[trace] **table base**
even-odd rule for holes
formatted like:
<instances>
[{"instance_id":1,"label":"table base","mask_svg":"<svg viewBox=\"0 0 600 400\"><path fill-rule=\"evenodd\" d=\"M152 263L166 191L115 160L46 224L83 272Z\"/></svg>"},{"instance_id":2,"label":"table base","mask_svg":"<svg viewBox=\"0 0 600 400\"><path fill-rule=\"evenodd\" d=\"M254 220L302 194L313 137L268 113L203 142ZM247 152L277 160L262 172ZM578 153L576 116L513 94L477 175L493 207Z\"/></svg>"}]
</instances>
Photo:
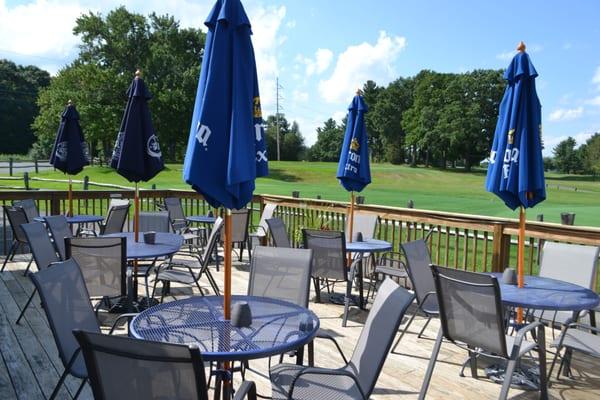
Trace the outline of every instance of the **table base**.
<instances>
[{"instance_id":1,"label":"table base","mask_svg":"<svg viewBox=\"0 0 600 400\"><path fill-rule=\"evenodd\" d=\"M345 294L339 293L330 293L329 296L329 301L334 304L343 305L345 304ZM352 294L350 296L350 305L358 307L364 310L364 306L361 307L360 302L360 296Z\"/></svg>"},{"instance_id":2,"label":"table base","mask_svg":"<svg viewBox=\"0 0 600 400\"><path fill-rule=\"evenodd\" d=\"M519 363L516 367L512 377L511 387L514 388L524 390L539 390L540 385L539 368L537 365L530 365L526 363ZM505 381L506 364L496 364L485 368L486 376L495 383L501 384Z\"/></svg>"}]
</instances>

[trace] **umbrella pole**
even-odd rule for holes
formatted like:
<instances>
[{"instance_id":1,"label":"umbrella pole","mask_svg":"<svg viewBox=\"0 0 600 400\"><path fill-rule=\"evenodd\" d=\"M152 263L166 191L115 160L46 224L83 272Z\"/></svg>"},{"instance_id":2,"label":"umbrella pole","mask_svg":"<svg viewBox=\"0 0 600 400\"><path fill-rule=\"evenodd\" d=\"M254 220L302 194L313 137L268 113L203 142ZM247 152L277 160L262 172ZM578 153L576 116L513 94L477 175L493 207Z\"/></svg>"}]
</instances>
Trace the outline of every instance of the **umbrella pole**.
<instances>
[{"instance_id":1,"label":"umbrella pole","mask_svg":"<svg viewBox=\"0 0 600 400\"><path fill-rule=\"evenodd\" d=\"M68 207L67 216L73 216L73 205L72 186L72 180L71 176L69 176L68 189Z\"/></svg>"},{"instance_id":2,"label":"umbrella pole","mask_svg":"<svg viewBox=\"0 0 600 400\"><path fill-rule=\"evenodd\" d=\"M525 231L526 217L525 208L522 206L520 207L519 222L518 252L517 276L518 278L518 287L521 288L524 286L524 253ZM521 323L523 320L523 311L520 306L517 311L517 323Z\"/></svg>"},{"instance_id":3,"label":"umbrella pole","mask_svg":"<svg viewBox=\"0 0 600 400\"><path fill-rule=\"evenodd\" d=\"M139 189L137 181L135 184L134 203L134 238L135 242L139 242Z\"/></svg>"},{"instance_id":4,"label":"umbrella pole","mask_svg":"<svg viewBox=\"0 0 600 400\"><path fill-rule=\"evenodd\" d=\"M224 227L225 231L224 246L224 309L223 311L225 320L231 320L231 275L232 261L231 257L232 247L232 240L231 209L226 209L225 212ZM230 391L231 380L226 378L222 380L224 398L229 395ZM226 372L230 370L230 363L226 360L223 366ZM229 334L227 331L225 340L229 341L230 339Z\"/></svg>"},{"instance_id":5,"label":"umbrella pole","mask_svg":"<svg viewBox=\"0 0 600 400\"><path fill-rule=\"evenodd\" d=\"M348 228L349 232L348 240L350 243L353 239L353 233L354 211L354 204L355 198L354 191L351 191L350 205L349 214ZM347 265L351 265L351 255L352 254L348 253Z\"/></svg>"}]
</instances>

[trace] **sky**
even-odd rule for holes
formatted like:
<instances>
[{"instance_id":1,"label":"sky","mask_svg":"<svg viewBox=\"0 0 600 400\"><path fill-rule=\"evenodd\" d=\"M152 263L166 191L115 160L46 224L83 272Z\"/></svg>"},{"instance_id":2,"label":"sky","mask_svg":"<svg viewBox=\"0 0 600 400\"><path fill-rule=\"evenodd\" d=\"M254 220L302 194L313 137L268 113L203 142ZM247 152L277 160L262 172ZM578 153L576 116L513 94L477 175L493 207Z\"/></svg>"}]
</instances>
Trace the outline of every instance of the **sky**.
<instances>
[{"instance_id":1,"label":"sky","mask_svg":"<svg viewBox=\"0 0 600 400\"><path fill-rule=\"evenodd\" d=\"M600 128L600 1L590 0L567 1L545 0L487 2L472 0L279 0L242 0L251 21L264 116L276 113L276 83L278 78L281 110L289 121L297 121L308 145L316 141L316 129L331 117L341 121L356 90L367 80L372 80L382 87L400 77L413 76L423 69L457 73L483 68L505 69L522 39L538 72L537 89L543 108L543 133L547 156L555 145L571 135L580 144ZM54 74L77 56L79 39L72 34L75 18L90 11L105 13L124 4L128 10L144 14L152 12L173 15L185 27L205 28L203 23L215 0L140 0L130 1L108 0L0 0L0 58L7 58L19 64L36 65Z\"/></svg>"}]
</instances>

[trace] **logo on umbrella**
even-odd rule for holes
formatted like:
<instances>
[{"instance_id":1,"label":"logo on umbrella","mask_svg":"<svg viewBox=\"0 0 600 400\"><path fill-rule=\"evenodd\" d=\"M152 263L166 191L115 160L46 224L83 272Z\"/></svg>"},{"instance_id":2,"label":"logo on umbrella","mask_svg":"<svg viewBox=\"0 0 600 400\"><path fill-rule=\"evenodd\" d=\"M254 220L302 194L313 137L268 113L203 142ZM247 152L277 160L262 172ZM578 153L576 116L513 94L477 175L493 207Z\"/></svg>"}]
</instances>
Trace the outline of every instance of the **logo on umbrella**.
<instances>
[{"instance_id":1,"label":"logo on umbrella","mask_svg":"<svg viewBox=\"0 0 600 400\"><path fill-rule=\"evenodd\" d=\"M63 162L66 161L67 157L67 151L68 153L67 147L67 143L68 142L64 141L63 142L59 142L56 147L56 151L55 154L58 159Z\"/></svg>"},{"instance_id":2,"label":"logo on umbrella","mask_svg":"<svg viewBox=\"0 0 600 400\"><path fill-rule=\"evenodd\" d=\"M254 118L262 118L262 114L261 107L260 97L254 97L253 99L254 107L253 114Z\"/></svg>"},{"instance_id":3,"label":"logo on umbrella","mask_svg":"<svg viewBox=\"0 0 600 400\"><path fill-rule=\"evenodd\" d=\"M353 151L357 152L359 151L360 145L357 139L355 138L353 138L350 145L350 149Z\"/></svg>"},{"instance_id":4,"label":"logo on umbrella","mask_svg":"<svg viewBox=\"0 0 600 400\"><path fill-rule=\"evenodd\" d=\"M160 147L157 136L153 134L148 140L147 145L147 153L152 157L160 158L162 155L160 148Z\"/></svg>"},{"instance_id":5,"label":"logo on umbrella","mask_svg":"<svg viewBox=\"0 0 600 400\"><path fill-rule=\"evenodd\" d=\"M117 137L113 151L112 158L113 160L118 159L120 159L121 155L122 145L124 134L123 132L119 132Z\"/></svg>"},{"instance_id":6,"label":"logo on umbrella","mask_svg":"<svg viewBox=\"0 0 600 400\"><path fill-rule=\"evenodd\" d=\"M81 142L81 146L82 152L84 158L88 163L90 160L90 156L88 147L86 143L87 142Z\"/></svg>"},{"instance_id":7,"label":"logo on umbrella","mask_svg":"<svg viewBox=\"0 0 600 400\"><path fill-rule=\"evenodd\" d=\"M205 149L206 151L207 149L207 142L211 134L211 131L209 127L198 122L196 137L199 143L203 145Z\"/></svg>"}]
</instances>

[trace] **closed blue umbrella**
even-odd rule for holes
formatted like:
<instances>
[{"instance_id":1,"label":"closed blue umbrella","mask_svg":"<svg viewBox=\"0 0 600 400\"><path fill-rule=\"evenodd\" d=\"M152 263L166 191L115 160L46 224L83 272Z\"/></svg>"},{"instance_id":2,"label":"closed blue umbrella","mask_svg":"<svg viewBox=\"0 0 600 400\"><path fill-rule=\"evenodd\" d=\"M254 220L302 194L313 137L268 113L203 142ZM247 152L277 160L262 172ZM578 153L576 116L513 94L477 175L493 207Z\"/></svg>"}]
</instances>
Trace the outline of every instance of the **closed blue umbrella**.
<instances>
[{"instance_id":1,"label":"closed blue umbrella","mask_svg":"<svg viewBox=\"0 0 600 400\"><path fill-rule=\"evenodd\" d=\"M525 209L533 206L546 199L541 137L541 105L536 92L535 79L538 75L525 49L525 45L521 42L518 48L519 52L513 59L504 75L508 85L501 103L486 179L486 189L500 197L510 209L520 208L520 223L518 263L519 287L523 285L524 244L525 226Z\"/></svg>"},{"instance_id":2,"label":"closed blue umbrella","mask_svg":"<svg viewBox=\"0 0 600 400\"><path fill-rule=\"evenodd\" d=\"M240 0L217 0L205 23L208 28L201 71L183 172L183 179L205 198L214 207L223 207L227 209L225 221L225 303L224 307L225 317L229 319L231 288L231 232L230 209L241 209L252 199L256 177L267 175L268 169L254 52L251 40L251 26Z\"/></svg>"},{"instance_id":3,"label":"closed blue umbrella","mask_svg":"<svg viewBox=\"0 0 600 400\"><path fill-rule=\"evenodd\" d=\"M139 193L138 182L143 181L148 181L158 174L164 167L160 145L152 124L151 115L148 105L151 95L142 78L140 71L136 71L136 75L127 92L128 99L118 135L113 152L111 163L111 167L117 170L119 174L131 182L135 182L134 213L134 236L137 243L139 232Z\"/></svg>"},{"instance_id":4,"label":"closed blue umbrella","mask_svg":"<svg viewBox=\"0 0 600 400\"><path fill-rule=\"evenodd\" d=\"M361 192L371 181L368 145L368 138L364 117L369 110L359 89L348 109L346 128L343 144L341 150L337 174L337 177L342 185L346 190L351 192L351 199L349 221L349 238L352 239L354 206L354 191Z\"/></svg>"},{"instance_id":5,"label":"closed blue umbrella","mask_svg":"<svg viewBox=\"0 0 600 400\"><path fill-rule=\"evenodd\" d=\"M50 162L54 167L67 175L76 175L83 170L84 166L89 165L89 156L87 146L85 142L82 130L79 123L79 114L70 100L67 105L61 116L61 122L57 134L54 146L51 153ZM68 215L73 215L72 194L72 184L71 177L69 176L68 201Z\"/></svg>"}]
</instances>

